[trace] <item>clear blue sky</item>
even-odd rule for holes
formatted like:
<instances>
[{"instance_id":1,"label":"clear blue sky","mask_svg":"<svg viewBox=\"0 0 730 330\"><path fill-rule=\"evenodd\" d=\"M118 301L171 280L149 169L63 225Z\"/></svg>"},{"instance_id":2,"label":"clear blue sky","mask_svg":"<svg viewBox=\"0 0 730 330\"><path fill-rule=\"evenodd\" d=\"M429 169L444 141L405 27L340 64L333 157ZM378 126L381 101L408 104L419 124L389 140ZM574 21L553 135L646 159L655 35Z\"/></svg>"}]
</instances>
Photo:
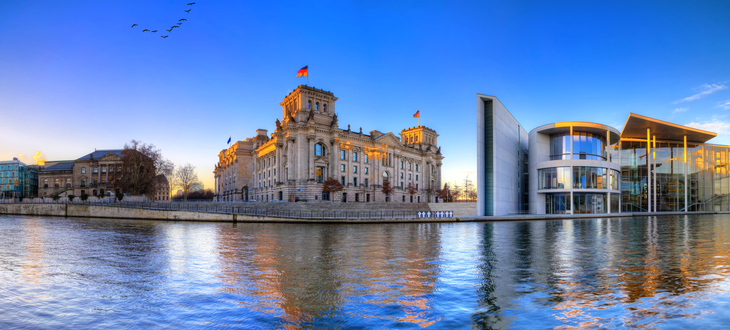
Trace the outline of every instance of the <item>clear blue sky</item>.
<instances>
[{"instance_id":1,"label":"clear blue sky","mask_svg":"<svg viewBox=\"0 0 730 330\"><path fill-rule=\"evenodd\" d=\"M692 2L507 1L503 2L361 1L306 2L298 1L184 1L0 1L0 160L19 156L32 164L32 154L41 150L49 160L74 159L95 149L120 148L132 138L157 145L175 164L193 163L208 188L212 188L212 169L229 136L238 141L254 135L257 128L273 130L275 118L281 118L280 100L306 79L295 77L296 70L309 63L310 85L332 91L338 98L337 108L341 126L393 132L416 125L413 113L420 108L422 124L437 130L445 157L443 174L449 182L476 176L476 92L497 96L528 131L539 125L570 119L605 123L620 129L630 111L680 124L690 124L720 133L715 143L730 144L730 18L729 2ZM171 33L165 31L181 18L189 19ZM155 34L140 31L145 28L160 30Z\"/></svg>"}]
</instances>

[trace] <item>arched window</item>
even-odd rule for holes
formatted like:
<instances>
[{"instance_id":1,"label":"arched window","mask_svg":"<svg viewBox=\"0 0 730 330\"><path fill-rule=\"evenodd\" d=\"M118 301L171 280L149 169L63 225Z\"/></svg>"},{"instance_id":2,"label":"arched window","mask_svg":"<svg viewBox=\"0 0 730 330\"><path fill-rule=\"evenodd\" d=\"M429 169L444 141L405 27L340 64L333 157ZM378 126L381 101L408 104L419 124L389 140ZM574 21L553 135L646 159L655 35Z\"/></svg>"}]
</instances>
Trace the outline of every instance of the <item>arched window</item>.
<instances>
[{"instance_id":1,"label":"arched window","mask_svg":"<svg viewBox=\"0 0 730 330\"><path fill-rule=\"evenodd\" d=\"M315 105L315 110L317 110L318 112L319 108L319 103L318 101Z\"/></svg>"},{"instance_id":2,"label":"arched window","mask_svg":"<svg viewBox=\"0 0 730 330\"><path fill-rule=\"evenodd\" d=\"M71 188L71 180L72 179L68 178L66 180L66 188Z\"/></svg>"},{"instance_id":3,"label":"arched window","mask_svg":"<svg viewBox=\"0 0 730 330\"><path fill-rule=\"evenodd\" d=\"M307 105L307 109L310 109L311 107L311 100L308 100Z\"/></svg>"},{"instance_id":4,"label":"arched window","mask_svg":"<svg viewBox=\"0 0 730 330\"><path fill-rule=\"evenodd\" d=\"M383 180L384 182L389 180L389 176L387 171L384 171L383 174Z\"/></svg>"},{"instance_id":5,"label":"arched window","mask_svg":"<svg viewBox=\"0 0 730 330\"><path fill-rule=\"evenodd\" d=\"M327 105L325 102L323 105L323 112L327 112Z\"/></svg>"},{"instance_id":6,"label":"arched window","mask_svg":"<svg viewBox=\"0 0 730 330\"><path fill-rule=\"evenodd\" d=\"M48 188L48 183L49 185L48 179L44 179L44 183L43 186L44 188Z\"/></svg>"},{"instance_id":7,"label":"arched window","mask_svg":"<svg viewBox=\"0 0 730 330\"><path fill-rule=\"evenodd\" d=\"M81 181L81 187L85 187L86 185L86 181L87 180L83 179Z\"/></svg>"},{"instance_id":8,"label":"arched window","mask_svg":"<svg viewBox=\"0 0 730 330\"><path fill-rule=\"evenodd\" d=\"M54 182L54 188L59 188L60 186L60 181L59 179L55 179Z\"/></svg>"},{"instance_id":9,"label":"arched window","mask_svg":"<svg viewBox=\"0 0 730 330\"><path fill-rule=\"evenodd\" d=\"M319 143L318 143L316 144L315 145L315 156L326 156L326 152L323 144Z\"/></svg>"}]
</instances>

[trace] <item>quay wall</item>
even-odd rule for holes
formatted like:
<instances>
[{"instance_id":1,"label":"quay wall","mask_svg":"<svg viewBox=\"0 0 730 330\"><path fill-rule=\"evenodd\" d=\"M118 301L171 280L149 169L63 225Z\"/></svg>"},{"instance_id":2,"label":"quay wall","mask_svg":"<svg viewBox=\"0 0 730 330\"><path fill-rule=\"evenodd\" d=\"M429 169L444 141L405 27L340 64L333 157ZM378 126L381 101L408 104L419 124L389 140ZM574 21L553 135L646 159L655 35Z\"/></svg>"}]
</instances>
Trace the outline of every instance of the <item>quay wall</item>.
<instances>
[{"instance_id":1,"label":"quay wall","mask_svg":"<svg viewBox=\"0 0 730 330\"><path fill-rule=\"evenodd\" d=\"M459 217L451 218L400 218L374 219L308 219L288 218L235 214L214 213L170 210L157 210L130 208L124 208L109 206L95 205L59 204L18 204L0 204L0 214L13 215L51 216L66 217L110 218L125 219L162 220L191 221L230 222L275 222L294 223L377 223L400 222L450 222L459 221Z\"/></svg>"}]
</instances>

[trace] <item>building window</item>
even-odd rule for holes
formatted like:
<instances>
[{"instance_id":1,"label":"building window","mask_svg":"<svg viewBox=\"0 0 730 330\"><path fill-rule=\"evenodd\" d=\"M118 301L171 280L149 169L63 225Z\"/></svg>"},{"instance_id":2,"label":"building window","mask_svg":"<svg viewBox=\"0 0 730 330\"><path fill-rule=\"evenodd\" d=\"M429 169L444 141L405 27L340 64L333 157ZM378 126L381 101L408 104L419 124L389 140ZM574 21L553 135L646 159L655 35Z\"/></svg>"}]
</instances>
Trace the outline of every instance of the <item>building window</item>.
<instances>
[{"instance_id":1,"label":"building window","mask_svg":"<svg viewBox=\"0 0 730 330\"><path fill-rule=\"evenodd\" d=\"M85 187L86 185L86 181L87 180L83 179L81 181L81 187Z\"/></svg>"},{"instance_id":2,"label":"building window","mask_svg":"<svg viewBox=\"0 0 730 330\"><path fill-rule=\"evenodd\" d=\"M417 173L419 171L419 167L417 163L415 166L416 170Z\"/></svg>"},{"instance_id":3,"label":"building window","mask_svg":"<svg viewBox=\"0 0 730 330\"><path fill-rule=\"evenodd\" d=\"M412 168L412 163L409 162L408 170L411 170Z\"/></svg>"},{"instance_id":4,"label":"building window","mask_svg":"<svg viewBox=\"0 0 730 330\"><path fill-rule=\"evenodd\" d=\"M317 167L316 170L316 182L321 183L323 183L324 179L324 168L322 167Z\"/></svg>"},{"instance_id":5,"label":"building window","mask_svg":"<svg viewBox=\"0 0 730 330\"><path fill-rule=\"evenodd\" d=\"M359 161L357 159L357 152L353 152L353 161L355 162Z\"/></svg>"},{"instance_id":6,"label":"building window","mask_svg":"<svg viewBox=\"0 0 730 330\"><path fill-rule=\"evenodd\" d=\"M117 172L121 172L122 167L120 165L117 169Z\"/></svg>"},{"instance_id":7,"label":"building window","mask_svg":"<svg viewBox=\"0 0 730 330\"><path fill-rule=\"evenodd\" d=\"M308 100L307 103L307 109L310 109L311 107L311 100Z\"/></svg>"},{"instance_id":8,"label":"building window","mask_svg":"<svg viewBox=\"0 0 730 330\"><path fill-rule=\"evenodd\" d=\"M345 176L341 176L341 184L345 185Z\"/></svg>"},{"instance_id":9,"label":"building window","mask_svg":"<svg viewBox=\"0 0 730 330\"><path fill-rule=\"evenodd\" d=\"M365 178L364 181L364 185L367 189L368 185L368 178Z\"/></svg>"},{"instance_id":10,"label":"building window","mask_svg":"<svg viewBox=\"0 0 730 330\"><path fill-rule=\"evenodd\" d=\"M71 180L72 179L68 178L66 180L66 188L71 188Z\"/></svg>"},{"instance_id":11,"label":"building window","mask_svg":"<svg viewBox=\"0 0 730 330\"><path fill-rule=\"evenodd\" d=\"M357 178L355 178L357 177L353 178L353 186L356 187L357 187Z\"/></svg>"},{"instance_id":12,"label":"building window","mask_svg":"<svg viewBox=\"0 0 730 330\"><path fill-rule=\"evenodd\" d=\"M327 112L327 105L325 102L323 105L323 112Z\"/></svg>"},{"instance_id":13,"label":"building window","mask_svg":"<svg viewBox=\"0 0 730 330\"><path fill-rule=\"evenodd\" d=\"M419 179L419 177L416 173L416 175L415 177L417 182Z\"/></svg>"},{"instance_id":14,"label":"building window","mask_svg":"<svg viewBox=\"0 0 730 330\"><path fill-rule=\"evenodd\" d=\"M48 188L48 183L49 185L48 179L44 179L43 189L44 188Z\"/></svg>"},{"instance_id":15,"label":"building window","mask_svg":"<svg viewBox=\"0 0 730 330\"><path fill-rule=\"evenodd\" d=\"M364 168L364 172L365 170L364 174L368 174L369 172L368 168L366 168L368 167Z\"/></svg>"},{"instance_id":16,"label":"building window","mask_svg":"<svg viewBox=\"0 0 730 330\"><path fill-rule=\"evenodd\" d=\"M402 160L400 163L400 168L403 169L404 169L404 163Z\"/></svg>"},{"instance_id":17,"label":"building window","mask_svg":"<svg viewBox=\"0 0 730 330\"><path fill-rule=\"evenodd\" d=\"M98 167L94 167L93 172L94 173L98 173Z\"/></svg>"},{"instance_id":18,"label":"building window","mask_svg":"<svg viewBox=\"0 0 730 330\"><path fill-rule=\"evenodd\" d=\"M341 172L345 172L345 166L343 163L341 166Z\"/></svg>"},{"instance_id":19,"label":"building window","mask_svg":"<svg viewBox=\"0 0 730 330\"><path fill-rule=\"evenodd\" d=\"M60 181L59 179L55 179L54 182L54 188L59 188L60 186Z\"/></svg>"},{"instance_id":20,"label":"building window","mask_svg":"<svg viewBox=\"0 0 730 330\"><path fill-rule=\"evenodd\" d=\"M357 173L357 166L353 166L353 173Z\"/></svg>"},{"instance_id":21,"label":"building window","mask_svg":"<svg viewBox=\"0 0 730 330\"><path fill-rule=\"evenodd\" d=\"M405 202L405 195L403 195L402 198L402 202Z\"/></svg>"},{"instance_id":22,"label":"building window","mask_svg":"<svg viewBox=\"0 0 730 330\"><path fill-rule=\"evenodd\" d=\"M81 173L84 174L86 173L86 168L84 167L81 168Z\"/></svg>"},{"instance_id":23,"label":"building window","mask_svg":"<svg viewBox=\"0 0 730 330\"><path fill-rule=\"evenodd\" d=\"M319 102L317 102L315 106L315 110L319 110Z\"/></svg>"},{"instance_id":24,"label":"building window","mask_svg":"<svg viewBox=\"0 0 730 330\"><path fill-rule=\"evenodd\" d=\"M411 175L409 172L408 178L409 182L411 179Z\"/></svg>"},{"instance_id":25,"label":"building window","mask_svg":"<svg viewBox=\"0 0 730 330\"><path fill-rule=\"evenodd\" d=\"M323 144L319 143L318 142L315 146L315 156L326 156L326 153Z\"/></svg>"},{"instance_id":26,"label":"building window","mask_svg":"<svg viewBox=\"0 0 730 330\"><path fill-rule=\"evenodd\" d=\"M345 150L341 150L341 159L344 160L345 160L346 152Z\"/></svg>"},{"instance_id":27,"label":"building window","mask_svg":"<svg viewBox=\"0 0 730 330\"><path fill-rule=\"evenodd\" d=\"M364 154L364 163L369 163L368 156L367 154Z\"/></svg>"},{"instance_id":28,"label":"building window","mask_svg":"<svg viewBox=\"0 0 730 330\"><path fill-rule=\"evenodd\" d=\"M402 171L400 174L400 179L404 179L404 174Z\"/></svg>"},{"instance_id":29,"label":"building window","mask_svg":"<svg viewBox=\"0 0 730 330\"><path fill-rule=\"evenodd\" d=\"M103 166L102 169L102 173L106 173L106 166Z\"/></svg>"}]
</instances>

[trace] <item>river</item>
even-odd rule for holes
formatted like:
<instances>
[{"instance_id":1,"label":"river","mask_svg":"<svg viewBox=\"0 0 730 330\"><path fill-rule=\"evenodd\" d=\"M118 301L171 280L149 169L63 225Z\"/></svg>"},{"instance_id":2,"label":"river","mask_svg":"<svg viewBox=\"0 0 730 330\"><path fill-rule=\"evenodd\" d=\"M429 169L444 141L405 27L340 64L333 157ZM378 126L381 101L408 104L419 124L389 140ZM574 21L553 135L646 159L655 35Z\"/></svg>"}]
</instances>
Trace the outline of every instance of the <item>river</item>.
<instances>
[{"instance_id":1,"label":"river","mask_svg":"<svg viewBox=\"0 0 730 330\"><path fill-rule=\"evenodd\" d=\"M477 329L579 327L719 328L730 324L730 259L730 215L665 216L665 217L470 223L384 224L270 224L177 222L16 216L0 216L0 329L159 328L188 328L294 329L299 328L356 329L390 328Z\"/></svg>"}]
</instances>

